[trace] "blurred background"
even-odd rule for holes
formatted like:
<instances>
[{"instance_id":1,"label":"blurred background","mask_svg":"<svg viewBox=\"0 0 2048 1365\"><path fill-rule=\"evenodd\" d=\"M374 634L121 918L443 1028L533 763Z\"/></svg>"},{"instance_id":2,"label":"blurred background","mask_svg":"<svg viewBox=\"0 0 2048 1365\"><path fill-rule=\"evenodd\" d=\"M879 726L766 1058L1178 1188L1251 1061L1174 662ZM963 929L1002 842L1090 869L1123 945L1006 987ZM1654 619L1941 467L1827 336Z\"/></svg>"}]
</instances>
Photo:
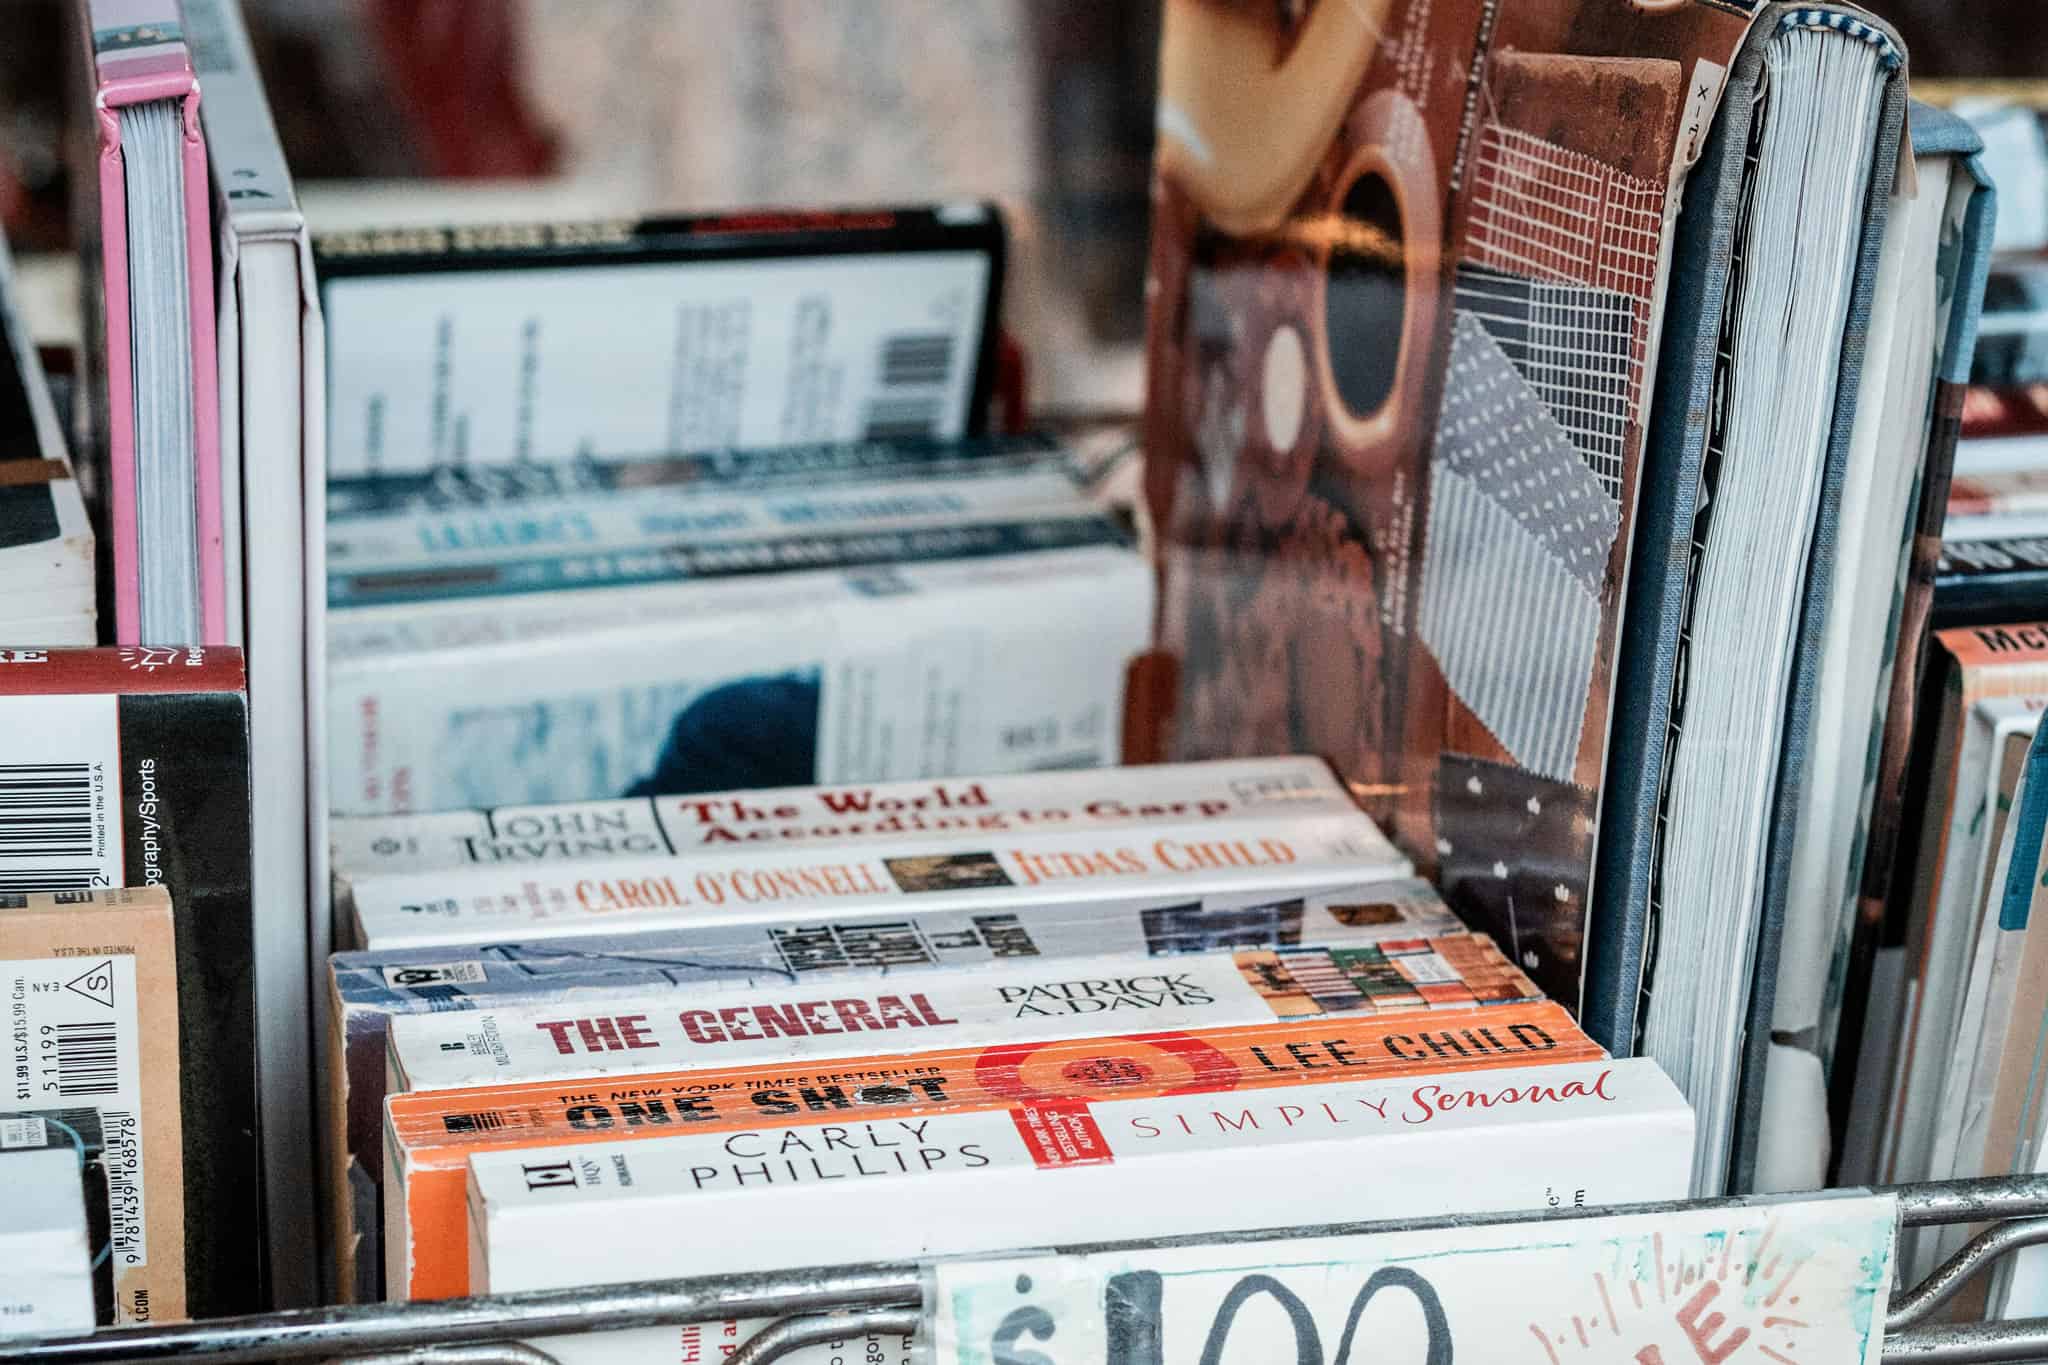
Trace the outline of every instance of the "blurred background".
<instances>
[{"instance_id":1,"label":"blurred background","mask_svg":"<svg viewBox=\"0 0 2048 1365\"><path fill-rule=\"evenodd\" d=\"M1079 414L1136 408L1158 0L405 0L246 0L245 9L290 160L315 231L364 224L567 218L778 203L826 204L929 200L934 191L1001 201L1014 231L1008 322L1038 363L1030 378L1034 403ZM0 217L27 267L38 331L62 330L60 261L35 262L32 253L68 249L66 119L65 79L60 0L4 0L0 52Z\"/></svg>"},{"instance_id":2,"label":"blurred background","mask_svg":"<svg viewBox=\"0 0 2048 1365\"><path fill-rule=\"evenodd\" d=\"M248 0L245 9L313 228L560 218L788 203L914 201L944 192L1003 202L1015 234L1007 323L1034 361L1032 400L1038 409L1080 415L1136 409L1159 0L282 0ZM45 341L66 341L67 263L32 253L66 251L67 108L59 0L5 0L0 60L0 218L27 264L32 316ZM2045 0L1882 0L1878 8L1907 38L1920 97L1994 99L2048 109L2048 15ZM2034 213L2010 193L2002 206L2014 229Z\"/></svg>"}]
</instances>

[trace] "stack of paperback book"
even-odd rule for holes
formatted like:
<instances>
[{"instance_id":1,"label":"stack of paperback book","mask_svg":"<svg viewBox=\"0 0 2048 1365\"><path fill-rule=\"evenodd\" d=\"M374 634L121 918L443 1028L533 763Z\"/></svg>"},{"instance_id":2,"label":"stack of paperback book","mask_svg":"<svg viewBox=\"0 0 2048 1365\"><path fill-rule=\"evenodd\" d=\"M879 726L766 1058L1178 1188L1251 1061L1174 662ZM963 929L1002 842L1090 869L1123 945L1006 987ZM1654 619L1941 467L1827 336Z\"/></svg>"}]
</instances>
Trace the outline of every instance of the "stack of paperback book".
<instances>
[{"instance_id":1,"label":"stack of paperback book","mask_svg":"<svg viewBox=\"0 0 2048 1365\"><path fill-rule=\"evenodd\" d=\"M1121 756L1123 675L1150 628L1151 574L1118 526L1091 503L1060 451L1047 441L1019 437L970 445L812 447L622 462L586 461L329 482L329 799L336 814L440 809L1109 763Z\"/></svg>"},{"instance_id":2,"label":"stack of paperback book","mask_svg":"<svg viewBox=\"0 0 2048 1365\"><path fill-rule=\"evenodd\" d=\"M1682 1194L1691 1165L1691 1110L1653 1062L1613 1060L1490 941L1459 924L1319 759L1277 758L944 781L824 786L334 820L334 868L359 944L330 964L330 1186L342 1295L418 1298L1055 1243L1099 1235L1106 1209L1152 1236L1311 1221L1634 1201ZM715 1240L608 1238L621 1222L722 1227ZM612 1338L604 1349L667 1359L680 1347L672 1330ZM947 1219L903 1218L904 1207L942 1205Z\"/></svg>"}]
</instances>

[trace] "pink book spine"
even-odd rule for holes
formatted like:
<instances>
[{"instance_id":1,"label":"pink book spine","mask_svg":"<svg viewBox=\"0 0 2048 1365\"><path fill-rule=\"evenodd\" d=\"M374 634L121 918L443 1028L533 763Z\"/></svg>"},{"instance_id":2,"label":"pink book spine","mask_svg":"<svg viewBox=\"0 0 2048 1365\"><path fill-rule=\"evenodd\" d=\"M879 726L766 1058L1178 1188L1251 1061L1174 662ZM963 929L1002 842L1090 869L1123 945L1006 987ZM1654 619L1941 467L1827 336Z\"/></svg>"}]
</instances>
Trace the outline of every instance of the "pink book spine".
<instances>
[{"instance_id":1,"label":"pink book spine","mask_svg":"<svg viewBox=\"0 0 2048 1365\"><path fill-rule=\"evenodd\" d=\"M184 189L192 345L196 525L202 644L226 642L226 613L211 225L206 156L199 118L200 89L181 36L175 0L87 0L87 39L96 74L95 116L98 129L102 251L105 287L111 520L117 644L141 644L135 463L135 392L130 348L127 207L118 109L155 100L180 100L184 145ZM125 41L102 45L102 37L117 34Z\"/></svg>"}]
</instances>

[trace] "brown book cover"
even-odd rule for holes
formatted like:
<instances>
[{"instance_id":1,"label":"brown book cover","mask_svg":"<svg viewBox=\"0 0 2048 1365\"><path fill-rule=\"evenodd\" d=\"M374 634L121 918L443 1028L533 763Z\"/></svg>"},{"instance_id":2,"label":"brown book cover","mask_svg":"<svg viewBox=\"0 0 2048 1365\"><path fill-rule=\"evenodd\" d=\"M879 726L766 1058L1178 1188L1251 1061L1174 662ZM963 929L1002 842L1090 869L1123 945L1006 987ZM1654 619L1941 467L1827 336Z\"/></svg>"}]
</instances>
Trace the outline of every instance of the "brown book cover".
<instances>
[{"instance_id":1,"label":"brown book cover","mask_svg":"<svg viewBox=\"0 0 2048 1365\"><path fill-rule=\"evenodd\" d=\"M1493 931L1552 997L1575 1005L1615 651L1671 215L1754 7L1746 1L1380 0L1263 6L1217 0L1166 0L1150 293L1146 484L1161 555L1160 657L1146 681L1158 699L1149 751L1168 758L1307 749L1331 759L1462 914Z\"/></svg>"},{"instance_id":2,"label":"brown book cover","mask_svg":"<svg viewBox=\"0 0 2048 1365\"><path fill-rule=\"evenodd\" d=\"M0 1092L0 1150L67 1148L77 1155L93 1261L96 1320L102 1325L174 1321L187 1314L187 1270L179 1043L180 1006L171 901L162 888L35 894L0 892L0 995L6 1002L9 1047L6 1088Z\"/></svg>"}]
</instances>

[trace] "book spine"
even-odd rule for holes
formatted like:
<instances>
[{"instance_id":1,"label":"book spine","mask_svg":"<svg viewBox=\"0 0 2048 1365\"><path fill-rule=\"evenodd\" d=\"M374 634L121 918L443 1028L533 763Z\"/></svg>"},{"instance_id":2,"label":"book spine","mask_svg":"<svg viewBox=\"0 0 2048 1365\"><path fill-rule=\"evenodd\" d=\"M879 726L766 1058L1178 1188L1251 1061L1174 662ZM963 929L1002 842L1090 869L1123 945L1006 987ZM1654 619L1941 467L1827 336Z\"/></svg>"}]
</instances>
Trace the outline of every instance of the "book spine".
<instances>
[{"instance_id":1,"label":"book spine","mask_svg":"<svg viewBox=\"0 0 2048 1365\"><path fill-rule=\"evenodd\" d=\"M766 849L744 853L694 852L674 858L437 873L362 879L352 887L358 935L365 948L471 942L501 937L556 937L629 924L635 931L786 918L794 914L842 916L915 901L919 910L998 909L1130 896L1283 889L1404 877L1412 870L1366 816L1354 813L1285 822L1253 821L1155 826L1142 830L929 839L867 849Z\"/></svg>"},{"instance_id":2,"label":"book spine","mask_svg":"<svg viewBox=\"0 0 2048 1365\"><path fill-rule=\"evenodd\" d=\"M1129 1098L1135 1088L1150 1095L1253 1090L1320 1084L1344 1075L1371 1082L1604 1058L1559 1006L1544 1002L1413 1016L1310 1021L1245 1028L1106 1037L834 1060L817 1069L776 1066L660 1073L617 1081L552 1082L397 1096L387 1102L385 1142L389 1170L386 1189L387 1291L412 1298L445 1297L466 1292L468 1243L464 1223L464 1161L486 1150L669 1135L680 1128L699 1133L744 1131L780 1121L893 1121L940 1113L1004 1115L1021 1101L1047 1105Z\"/></svg>"},{"instance_id":3,"label":"book spine","mask_svg":"<svg viewBox=\"0 0 2048 1365\"><path fill-rule=\"evenodd\" d=\"M390 816L337 817L329 830L336 876L348 878L472 866L673 854L687 848L872 840L962 832L1011 833L1047 828L1080 829L1268 816L1288 820L1357 809L1348 792L1322 760L1303 757L1001 775L970 780L858 783Z\"/></svg>"},{"instance_id":4,"label":"book spine","mask_svg":"<svg viewBox=\"0 0 2048 1365\"><path fill-rule=\"evenodd\" d=\"M1988 626L1942 630L1935 635L1947 652L1965 672L1981 668L2048 663L2048 621L2025 621Z\"/></svg>"},{"instance_id":5,"label":"book spine","mask_svg":"<svg viewBox=\"0 0 2048 1365\"><path fill-rule=\"evenodd\" d=\"M312 241L316 264L322 275L406 273L467 264L470 268L552 267L615 263L659 252L683 258L790 254L791 247L813 255L973 246L999 253L1002 245L1001 219L991 204L950 223L929 207L912 206L853 211L798 210L708 215L347 230L317 234Z\"/></svg>"},{"instance_id":6,"label":"book spine","mask_svg":"<svg viewBox=\"0 0 2048 1365\"><path fill-rule=\"evenodd\" d=\"M482 1263L472 1268L472 1288L494 1292L775 1268L817 1245L822 1216L838 1227L866 1229L862 1258L917 1258L1081 1241L1113 1226L1119 1236L1154 1237L1303 1223L1535 1209L1683 1196L1692 1129L1685 1103L1651 1062L1643 1060L1529 1067L1477 1077L1426 1076L1385 1084L1321 1083L1278 1094L1181 1094L1069 1104L1023 1102L1005 1112L763 1126L738 1135L686 1134L640 1142L488 1153L472 1160L468 1196ZM658 1248L615 1235L621 1221L680 1227L677 1218L733 1229L727 1239L660 1238ZM901 1218L903 1207L938 1199L956 1214L940 1221Z\"/></svg>"},{"instance_id":7,"label":"book spine","mask_svg":"<svg viewBox=\"0 0 2048 1365\"><path fill-rule=\"evenodd\" d=\"M1368 945L1387 940L1442 937L1463 928L1427 883L1409 877L1307 888L1169 895L995 911L963 910L832 918L811 916L748 924L712 923L690 929L469 944L456 951L435 947L346 952L330 959L330 974L340 1006L347 1012L403 1013L485 1007L488 1003L609 991L616 994L720 980L787 983L854 972L952 966L998 966L1056 958L1139 954L1156 957L1239 948L1293 947L1305 944Z\"/></svg>"},{"instance_id":8,"label":"book spine","mask_svg":"<svg viewBox=\"0 0 2048 1365\"><path fill-rule=\"evenodd\" d=\"M1115 523L1091 510L1001 521L867 529L733 540L708 537L697 543L656 542L634 545L630 534L616 534L576 515L563 523L581 543L555 552L483 561L465 559L412 567L359 570L340 562L327 585L328 607L335 611L481 600L493 603L536 594L653 588L770 573L835 571L1126 546L1129 539ZM484 534L497 534L505 524L496 518Z\"/></svg>"},{"instance_id":9,"label":"book spine","mask_svg":"<svg viewBox=\"0 0 2048 1365\"><path fill-rule=\"evenodd\" d=\"M1114 525L1084 498L1066 461L1058 458L965 464L943 476L852 481L780 480L751 487L697 482L661 486L636 481L623 489L582 492L505 504L471 503L380 512L331 510L326 541L331 570L351 583L384 575L495 570L504 579L516 565L575 564L602 548L620 554L668 552L675 574L737 571L756 566L799 568L854 559L862 550L861 536L906 539L919 531L941 548L938 532L1011 528L1010 539L1027 540L1026 529L1043 521L1048 541L1070 521ZM602 579L579 582L558 567L559 587L599 586ZM330 589L330 605L354 604Z\"/></svg>"},{"instance_id":10,"label":"book spine","mask_svg":"<svg viewBox=\"0 0 2048 1365\"><path fill-rule=\"evenodd\" d=\"M803 1064L870 1051L881 1040L912 1050L1090 1036L1106 1028L1172 1030L1228 1028L1291 1019L1520 1002L1540 998L1533 985L1484 936L1467 934L1366 949L1329 949L1319 945L1182 956L1164 963L1147 956L1100 957L1033 965L1029 970L959 969L916 974L879 985L809 983L794 990L749 990L739 1004L720 1004L730 995L677 988L615 1000L407 1015L391 1020L389 1056L395 1090L451 1090L506 1083L776 1062Z\"/></svg>"},{"instance_id":11,"label":"book spine","mask_svg":"<svg viewBox=\"0 0 2048 1365\"><path fill-rule=\"evenodd\" d=\"M295 232L303 229L289 169L279 139L238 0L181 0L184 31L196 75L203 83L205 95L201 113L216 191L223 214L241 232L259 224L264 230Z\"/></svg>"},{"instance_id":12,"label":"book spine","mask_svg":"<svg viewBox=\"0 0 2048 1365\"><path fill-rule=\"evenodd\" d=\"M0 697L45 694L212 693L245 691L246 673L241 650L221 647L156 647L128 646L117 648L0 649Z\"/></svg>"},{"instance_id":13,"label":"book spine","mask_svg":"<svg viewBox=\"0 0 2048 1365\"><path fill-rule=\"evenodd\" d=\"M1039 433L1018 433L942 442L911 439L728 448L624 458L583 456L570 460L513 465L444 465L424 470L357 474L329 479L324 495L330 519L337 524L397 514L509 508L638 490L711 487L723 493L754 489L800 480L813 489L870 481L947 479L1008 472L1033 464L1073 467L1072 460L1052 437Z\"/></svg>"}]
</instances>

